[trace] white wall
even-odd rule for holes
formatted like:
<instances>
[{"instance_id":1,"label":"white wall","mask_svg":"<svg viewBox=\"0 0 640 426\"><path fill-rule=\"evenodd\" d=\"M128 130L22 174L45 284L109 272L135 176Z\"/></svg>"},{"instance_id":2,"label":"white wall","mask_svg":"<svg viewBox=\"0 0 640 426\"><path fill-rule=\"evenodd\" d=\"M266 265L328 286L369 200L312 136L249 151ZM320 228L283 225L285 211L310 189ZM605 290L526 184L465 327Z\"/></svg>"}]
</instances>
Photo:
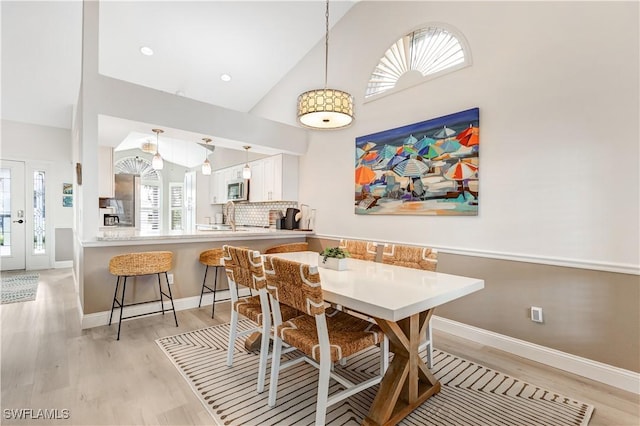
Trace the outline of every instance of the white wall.
<instances>
[{"instance_id":1,"label":"white wall","mask_svg":"<svg viewBox=\"0 0 640 426\"><path fill-rule=\"evenodd\" d=\"M352 92L356 99L356 123L345 131L311 132L308 153L300 160L301 201L317 209L317 230L319 234L432 245L475 253L504 254L529 258L626 269L637 272L639 263L639 193L638 189L639 69L638 3L580 2L446 2L367 2L359 2L334 28L330 36L329 86ZM479 213L478 217L356 216L353 210L354 143L356 137L472 108L480 107L480 180ZM469 43L473 59L471 67L369 103L362 104L369 75L386 49L402 35L425 24L441 22L458 29ZM292 124L295 120L295 99L299 93L323 85L324 46L323 41L251 112Z\"/></svg>"},{"instance_id":2,"label":"white wall","mask_svg":"<svg viewBox=\"0 0 640 426\"><path fill-rule=\"evenodd\" d=\"M73 228L73 208L62 206L62 183L73 183L75 188L75 180L74 171L71 159L71 134L70 130L2 120L1 135L0 158L11 160L23 161L28 165L32 164L36 167L46 167L46 181L48 194L47 207L52 206L52 210L47 210L47 224L51 226L47 233L48 238L54 236L53 229ZM55 244L51 244L52 255L51 260L55 259ZM70 235L70 233L62 233L61 235ZM66 244L72 244L71 239ZM74 197L74 203L78 202Z\"/></svg>"},{"instance_id":3,"label":"white wall","mask_svg":"<svg viewBox=\"0 0 640 426\"><path fill-rule=\"evenodd\" d=\"M62 207L62 183L75 183L71 158L71 135L70 130L2 120L2 142L0 150L0 156L4 159L27 161L36 161L50 163L51 176L47 176L50 181L54 199L53 210L54 228L73 228L73 209Z\"/></svg>"},{"instance_id":4,"label":"white wall","mask_svg":"<svg viewBox=\"0 0 640 426\"><path fill-rule=\"evenodd\" d=\"M216 106L104 76L99 73L99 2L86 1L83 5L82 85L80 93L81 125L77 125L81 147L79 161L86 170L97 169L97 150L99 138L98 116L102 115L150 124L154 126L177 129L217 137L253 144L294 153L304 152L307 144L305 132L298 128L267 120L261 117ZM98 197L98 184L96 175L87 175L86 183L78 190L80 203L76 208L78 220L77 232L81 241L89 241L95 239L99 225L98 216L92 212Z\"/></svg>"}]
</instances>

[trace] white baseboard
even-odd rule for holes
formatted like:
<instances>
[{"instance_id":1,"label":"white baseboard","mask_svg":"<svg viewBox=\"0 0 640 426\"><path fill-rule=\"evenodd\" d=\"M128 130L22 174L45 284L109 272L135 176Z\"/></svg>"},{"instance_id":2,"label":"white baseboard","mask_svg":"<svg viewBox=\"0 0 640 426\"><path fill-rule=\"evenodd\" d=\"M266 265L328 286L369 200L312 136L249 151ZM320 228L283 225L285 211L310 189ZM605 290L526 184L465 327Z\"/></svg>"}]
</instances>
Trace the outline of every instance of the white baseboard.
<instances>
[{"instance_id":1,"label":"white baseboard","mask_svg":"<svg viewBox=\"0 0 640 426\"><path fill-rule=\"evenodd\" d=\"M110 324L109 323L110 310L89 314L83 314L81 317L81 328L86 329ZM139 315L153 312L160 309L160 302L137 305L125 308L125 316ZM178 299L174 299L174 303L176 311L186 310L198 307L200 295ZM229 294L229 290L219 290L216 294L216 303L228 303ZM213 295L210 293L203 295L202 306L212 305L213 299ZM117 323L119 314L117 308L114 312L114 317L111 323ZM165 310L171 310L171 301L164 301ZM248 290L240 290L241 297L250 295ZM225 302L219 302L221 300Z\"/></svg>"},{"instance_id":2,"label":"white baseboard","mask_svg":"<svg viewBox=\"0 0 640 426\"><path fill-rule=\"evenodd\" d=\"M528 342L433 315L432 320L433 328L447 333L502 350L540 363L598 381L636 394L640 394L640 374L635 372L616 367Z\"/></svg>"},{"instance_id":3,"label":"white baseboard","mask_svg":"<svg viewBox=\"0 0 640 426\"><path fill-rule=\"evenodd\" d=\"M68 268L72 268L73 266L73 261L56 261L55 264L55 269Z\"/></svg>"}]
</instances>

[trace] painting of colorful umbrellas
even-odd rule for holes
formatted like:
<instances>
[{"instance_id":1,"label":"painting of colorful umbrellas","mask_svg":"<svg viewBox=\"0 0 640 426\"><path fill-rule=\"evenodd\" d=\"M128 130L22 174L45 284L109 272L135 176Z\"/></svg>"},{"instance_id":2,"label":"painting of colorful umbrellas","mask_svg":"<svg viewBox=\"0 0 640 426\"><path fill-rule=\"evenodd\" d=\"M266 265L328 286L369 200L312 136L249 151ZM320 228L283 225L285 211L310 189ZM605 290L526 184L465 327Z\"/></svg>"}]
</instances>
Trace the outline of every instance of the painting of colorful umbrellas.
<instances>
[{"instance_id":1,"label":"painting of colorful umbrellas","mask_svg":"<svg viewBox=\"0 0 640 426\"><path fill-rule=\"evenodd\" d=\"M479 108L474 108L445 116L356 138L355 157L355 214L373 215L477 215L479 195Z\"/></svg>"}]
</instances>

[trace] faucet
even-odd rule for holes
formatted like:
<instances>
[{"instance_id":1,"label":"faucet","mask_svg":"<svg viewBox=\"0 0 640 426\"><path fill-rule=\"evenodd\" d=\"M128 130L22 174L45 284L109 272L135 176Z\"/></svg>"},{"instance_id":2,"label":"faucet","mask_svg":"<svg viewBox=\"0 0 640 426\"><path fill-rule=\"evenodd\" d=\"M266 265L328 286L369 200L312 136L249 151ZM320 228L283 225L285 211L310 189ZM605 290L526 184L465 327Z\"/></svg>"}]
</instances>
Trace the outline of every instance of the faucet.
<instances>
[{"instance_id":1,"label":"faucet","mask_svg":"<svg viewBox=\"0 0 640 426\"><path fill-rule=\"evenodd\" d=\"M230 200L225 204L224 211L227 221L231 226L232 231L236 232L235 213L235 206L234 202Z\"/></svg>"}]
</instances>

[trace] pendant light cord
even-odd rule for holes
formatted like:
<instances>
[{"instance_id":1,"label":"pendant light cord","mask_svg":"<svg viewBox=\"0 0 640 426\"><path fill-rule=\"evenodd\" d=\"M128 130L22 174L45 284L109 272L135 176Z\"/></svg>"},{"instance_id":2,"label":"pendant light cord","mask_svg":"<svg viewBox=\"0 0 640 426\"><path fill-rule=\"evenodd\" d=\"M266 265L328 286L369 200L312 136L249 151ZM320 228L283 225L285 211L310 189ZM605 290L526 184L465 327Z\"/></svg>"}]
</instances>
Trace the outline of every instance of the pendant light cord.
<instances>
[{"instance_id":1,"label":"pendant light cord","mask_svg":"<svg viewBox=\"0 0 640 426\"><path fill-rule=\"evenodd\" d=\"M326 9L325 18L326 22L325 49L325 76L324 87L326 90L327 86L328 64L328 60L329 50L328 45L329 47L329 0L327 0L326 3Z\"/></svg>"}]
</instances>

